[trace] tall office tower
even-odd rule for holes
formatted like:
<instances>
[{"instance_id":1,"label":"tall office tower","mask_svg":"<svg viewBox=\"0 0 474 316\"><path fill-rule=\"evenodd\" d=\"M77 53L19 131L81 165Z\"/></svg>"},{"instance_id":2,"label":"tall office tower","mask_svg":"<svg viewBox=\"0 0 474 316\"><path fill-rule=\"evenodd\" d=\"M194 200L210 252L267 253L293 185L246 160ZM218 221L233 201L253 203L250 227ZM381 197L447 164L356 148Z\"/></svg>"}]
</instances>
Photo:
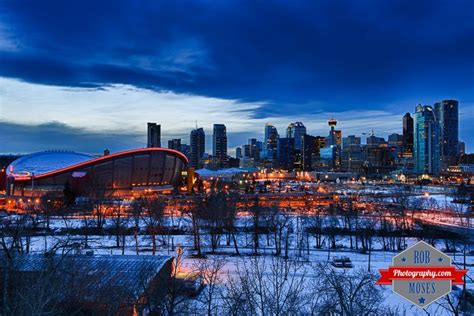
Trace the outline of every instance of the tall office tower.
<instances>
[{"instance_id":1,"label":"tall office tower","mask_svg":"<svg viewBox=\"0 0 474 316\"><path fill-rule=\"evenodd\" d=\"M254 159L254 161L258 161L260 157L260 154L261 142L257 141L257 139L253 138L252 138L248 140L249 150L249 157ZM259 145L260 142L260 147Z\"/></svg>"},{"instance_id":2,"label":"tall office tower","mask_svg":"<svg viewBox=\"0 0 474 316\"><path fill-rule=\"evenodd\" d=\"M326 137L320 136L311 136L312 144L313 147L311 151L311 170L317 169L322 166L321 165L321 150L325 148L326 141ZM306 169L307 167L307 162L304 160L309 158L304 156L308 154L305 152L303 158L303 164ZM303 139L304 145L304 151L307 151L306 150L306 145L305 143L306 139L304 135Z\"/></svg>"},{"instance_id":3,"label":"tall office tower","mask_svg":"<svg viewBox=\"0 0 474 316\"><path fill-rule=\"evenodd\" d=\"M440 131L440 148L441 170L446 171L448 166L456 164L458 151L457 149L459 140L458 137L459 122L458 115L458 100L444 100L434 104L435 114L436 119L439 123Z\"/></svg>"},{"instance_id":4,"label":"tall office tower","mask_svg":"<svg viewBox=\"0 0 474 316\"><path fill-rule=\"evenodd\" d=\"M227 141L226 128L224 124L214 124L213 131L213 157L215 160L215 168L227 168Z\"/></svg>"},{"instance_id":5,"label":"tall office tower","mask_svg":"<svg viewBox=\"0 0 474 316\"><path fill-rule=\"evenodd\" d=\"M430 174L435 175L439 173L440 167L439 124L436 119L434 109L430 106L423 106L420 104L416 107L416 111L414 114L414 171L419 174Z\"/></svg>"},{"instance_id":6,"label":"tall office tower","mask_svg":"<svg viewBox=\"0 0 474 316\"><path fill-rule=\"evenodd\" d=\"M236 150L236 158L239 159L243 157L242 154L242 147L237 147Z\"/></svg>"},{"instance_id":7,"label":"tall office tower","mask_svg":"<svg viewBox=\"0 0 474 316\"><path fill-rule=\"evenodd\" d=\"M154 123L148 122L147 125L147 146L148 148L153 147L161 147L161 125Z\"/></svg>"},{"instance_id":8,"label":"tall office tower","mask_svg":"<svg viewBox=\"0 0 474 316\"><path fill-rule=\"evenodd\" d=\"M185 154L186 158L187 156L189 161L191 157L191 146L187 144L181 144L180 147L180 151L184 154Z\"/></svg>"},{"instance_id":9,"label":"tall office tower","mask_svg":"<svg viewBox=\"0 0 474 316\"><path fill-rule=\"evenodd\" d=\"M190 136L190 158L191 158L189 162L191 167L193 167L196 169L201 169L203 165L202 160L205 150L205 134L203 128L198 128L191 131Z\"/></svg>"},{"instance_id":10,"label":"tall office tower","mask_svg":"<svg viewBox=\"0 0 474 316\"><path fill-rule=\"evenodd\" d=\"M277 153L278 165L279 163L280 168L288 170L293 170L294 166L295 155L295 151L294 147L295 139L293 138L279 138L278 140Z\"/></svg>"},{"instance_id":11,"label":"tall office tower","mask_svg":"<svg viewBox=\"0 0 474 316\"><path fill-rule=\"evenodd\" d=\"M402 156L403 144L403 136L399 134L395 133L388 135L388 146L389 146L392 153L394 154L394 158L398 158Z\"/></svg>"},{"instance_id":12,"label":"tall office tower","mask_svg":"<svg viewBox=\"0 0 474 316\"><path fill-rule=\"evenodd\" d=\"M305 134L303 137L302 148L303 146L302 155L302 170L307 171L313 170L312 169L312 164L313 154L315 154L317 149L316 146L316 137L311 135Z\"/></svg>"},{"instance_id":13,"label":"tall office tower","mask_svg":"<svg viewBox=\"0 0 474 316\"><path fill-rule=\"evenodd\" d=\"M302 122L294 122L296 123L291 123L287 128L286 137L289 138L293 138L294 140L294 149L297 150L302 150L302 138L306 133L306 128Z\"/></svg>"},{"instance_id":14,"label":"tall office tower","mask_svg":"<svg viewBox=\"0 0 474 316\"><path fill-rule=\"evenodd\" d=\"M328 124L330 127L330 131L328 136L326 139L326 147L331 147L329 146L337 145L338 139L337 130L336 132L335 128L337 124L337 120L333 118L332 117L329 121L328 119Z\"/></svg>"},{"instance_id":15,"label":"tall office tower","mask_svg":"<svg viewBox=\"0 0 474 316\"><path fill-rule=\"evenodd\" d=\"M349 146L355 145L360 146L361 144L361 138L354 135L350 135L342 139L342 146L343 150L348 149L351 147Z\"/></svg>"},{"instance_id":16,"label":"tall office tower","mask_svg":"<svg viewBox=\"0 0 474 316\"><path fill-rule=\"evenodd\" d=\"M458 150L458 157L460 157L460 156L465 154L465 142L460 141L458 144L457 148Z\"/></svg>"},{"instance_id":17,"label":"tall office tower","mask_svg":"<svg viewBox=\"0 0 474 316\"><path fill-rule=\"evenodd\" d=\"M342 139L342 169L346 171L355 172L359 172L363 164L363 153L361 143L361 138L353 135L350 135Z\"/></svg>"},{"instance_id":18,"label":"tall office tower","mask_svg":"<svg viewBox=\"0 0 474 316\"><path fill-rule=\"evenodd\" d=\"M325 141L325 137L308 135L306 133L303 137L303 149L301 155L302 161L300 166L298 166L299 162L297 157L295 155L295 168L301 167L300 168L305 171L310 171L314 169L319 167L320 157L320 150L324 147Z\"/></svg>"},{"instance_id":19,"label":"tall office tower","mask_svg":"<svg viewBox=\"0 0 474 316\"><path fill-rule=\"evenodd\" d=\"M374 132L372 130L372 134L366 138L366 141L367 147L373 147L386 146L387 144L384 138L375 136Z\"/></svg>"},{"instance_id":20,"label":"tall office tower","mask_svg":"<svg viewBox=\"0 0 474 316\"><path fill-rule=\"evenodd\" d=\"M242 146L243 150L243 157L248 158L252 157L250 156L251 150L250 151L250 146L251 145L245 144Z\"/></svg>"},{"instance_id":21,"label":"tall office tower","mask_svg":"<svg viewBox=\"0 0 474 316\"><path fill-rule=\"evenodd\" d=\"M388 136L388 142L389 146L400 147L402 146L403 142L403 136L397 133L393 133Z\"/></svg>"},{"instance_id":22,"label":"tall office tower","mask_svg":"<svg viewBox=\"0 0 474 316\"><path fill-rule=\"evenodd\" d=\"M403 133L402 140L403 152L403 156L408 158L413 157L413 134L414 130L413 125L413 119L410 114L411 113L406 113L403 117Z\"/></svg>"},{"instance_id":23,"label":"tall office tower","mask_svg":"<svg viewBox=\"0 0 474 316\"><path fill-rule=\"evenodd\" d=\"M265 127L264 136L263 148L264 154L264 158L270 160L275 160L277 155L277 143L279 136L276 127L275 127L270 123L266 123Z\"/></svg>"},{"instance_id":24,"label":"tall office tower","mask_svg":"<svg viewBox=\"0 0 474 316\"><path fill-rule=\"evenodd\" d=\"M179 151L181 151L181 139L172 139L168 141L168 147L169 149L173 149Z\"/></svg>"}]
</instances>

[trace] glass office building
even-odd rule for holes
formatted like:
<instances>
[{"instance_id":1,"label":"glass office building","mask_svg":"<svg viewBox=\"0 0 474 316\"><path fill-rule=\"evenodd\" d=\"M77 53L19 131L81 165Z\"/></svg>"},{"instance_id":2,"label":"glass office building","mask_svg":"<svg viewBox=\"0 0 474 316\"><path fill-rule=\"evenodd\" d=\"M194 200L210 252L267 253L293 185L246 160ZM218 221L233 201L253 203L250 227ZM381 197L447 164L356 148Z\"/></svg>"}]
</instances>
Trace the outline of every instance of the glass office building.
<instances>
[{"instance_id":1,"label":"glass office building","mask_svg":"<svg viewBox=\"0 0 474 316\"><path fill-rule=\"evenodd\" d=\"M439 124L436 118L434 110L431 106L427 106L417 105L414 117L414 169L415 173L437 175L440 171L440 163Z\"/></svg>"}]
</instances>

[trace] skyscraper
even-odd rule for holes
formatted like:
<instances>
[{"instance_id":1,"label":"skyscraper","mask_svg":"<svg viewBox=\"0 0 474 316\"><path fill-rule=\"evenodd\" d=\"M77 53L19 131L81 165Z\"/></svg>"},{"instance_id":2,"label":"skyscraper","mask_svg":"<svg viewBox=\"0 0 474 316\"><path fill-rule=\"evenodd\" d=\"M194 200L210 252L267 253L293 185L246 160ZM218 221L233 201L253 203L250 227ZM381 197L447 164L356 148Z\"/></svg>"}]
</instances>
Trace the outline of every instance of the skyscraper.
<instances>
[{"instance_id":1,"label":"skyscraper","mask_svg":"<svg viewBox=\"0 0 474 316\"><path fill-rule=\"evenodd\" d=\"M179 151L181 151L181 139L170 139L172 140L168 140L168 147L169 149L173 149Z\"/></svg>"},{"instance_id":2,"label":"skyscraper","mask_svg":"<svg viewBox=\"0 0 474 316\"><path fill-rule=\"evenodd\" d=\"M242 146L243 156L243 157L248 158L252 157L251 156L250 144L249 146L249 144L245 144Z\"/></svg>"},{"instance_id":3,"label":"skyscraper","mask_svg":"<svg viewBox=\"0 0 474 316\"><path fill-rule=\"evenodd\" d=\"M363 153L361 143L361 138L353 135L350 135L342 139L342 169L346 171L355 172L360 172L363 162Z\"/></svg>"},{"instance_id":4,"label":"skyscraper","mask_svg":"<svg viewBox=\"0 0 474 316\"><path fill-rule=\"evenodd\" d=\"M440 132L440 149L441 169L446 171L448 166L457 164L458 144L459 141L458 136L458 100L444 100L434 104L436 120L439 122Z\"/></svg>"},{"instance_id":5,"label":"skyscraper","mask_svg":"<svg viewBox=\"0 0 474 316\"><path fill-rule=\"evenodd\" d=\"M306 133L303 137L302 163L301 169L305 171L310 171L318 167L320 160L320 152L321 148L324 148L325 141L325 137L308 135Z\"/></svg>"},{"instance_id":6,"label":"skyscraper","mask_svg":"<svg viewBox=\"0 0 474 316\"><path fill-rule=\"evenodd\" d=\"M434 175L438 174L440 170L439 129L439 124L436 119L434 109L430 106L423 106L420 104L416 107L416 111L414 115L414 171L419 174L430 174Z\"/></svg>"},{"instance_id":7,"label":"skyscraper","mask_svg":"<svg viewBox=\"0 0 474 316\"><path fill-rule=\"evenodd\" d=\"M458 152L458 157L460 157L460 156L465 154L465 142L460 141L458 144L457 148Z\"/></svg>"},{"instance_id":8,"label":"skyscraper","mask_svg":"<svg viewBox=\"0 0 474 316\"><path fill-rule=\"evenodd\" d=\"M250 150L249 155L249 157L254 159L254 161L258 161L260 157L260 150L257 139L253 138L252 138L248 140L249 150Z\"/></svg>"},{"instance_id":9,"label":"skyscraper","mask_svg":"<svg viewBox=\"0 0 474 316\"><path fill-rule=\"evenodd\" d=\"M205 150L205 134L203 128L198 128L191 131L190 136L190 159L189 163L191 167L198 169L202 168L202 158L204 154Z\"/></svg>"},{"instance_id":10,"label":"skyscraper","mask_svg":"<svg viewBox=\"0 0 474 316\"><path fill-rule=\"evenodd\" d=\"M161 125L154 123L148 122L147 125L147 146L148 148L153 147L161 147Z\"/></svg>"},{"instance_id":11,"label":"skyscraper","mask_svg":"<svg viewBox=\"0 0 474 316\"><path fill-rule=\"evenodd\" d=\"M306 133L306 128L302 122L294 122L296 123L291 123L287 128L286 138L293 138L294 140L294 149L297 150L301 151L302 149L302 138Z\"/></svg>"},{"instance_id":12,"label":"skyscraper","mask_svg":"<svg viewBox=\"0 0 474 316\"><path fill-rule=\"evenodd\" d=\"M293 170L294 164L295 154L294 145L295 139L293 138L279 138L278 141L278 145L277 156L279 167L288 170Z\"/></svg>"},{"instance_id":13,"label":"skyscraper","mask_svg":"<svg viewBox=\"0 0 474 316\"><path fill-rule=\"evenodd\" d=\"M413 157L413 137L414 130L413 123L413 119L410 114L411 113L406 113L403 117L403 134L402 138L403 156L409 158L409 157Z\"/></svg>"},{"instance_id":14,"label":"skyscraper","mask_svg":"<svg viewBox=\"0 0 474 316\"><path fill-rule=\"evenodd\" d=\"M224 124L214 124L213 131L213 159L215 159L215 168L227 168L227 141L226 128Z\"/></svg>"},{"instance_id":15,"label":"skyscraper","mask_svg":"<svg viewBox=\"0 0 474 316\"><path fill-rule=\"evenodd\" d=\"M402 156L403 146L403 136L399 134L395 133L388 135L388 146L390 147L390 151L394 154L394 158L399 158Z\"/></svg>"},{"instance_id":16,"label":"skyscraper","mask_svg":"<svg viewBox=\"0 0 474 316\"><path fill-rule=\"evenodd\" d=\"M242 147L237 147L236 150L236 158L239 159L243 157L242 154Z\"/></svg>"},{"instance_id":17,"label":"skyscraper","mask_svg":"<svg viewBox=\"0 0 474 316\"><path fill-rule=\"evenodd\" d=\"M379 137L375 136L374 132L372 131L371 135L366 138L366 143L367 147L373 147L386 146L387 144L387 143L384 138L385 137Z\"/></svg>"},{"instance_id":18,"label":"skyscraper","mask_svg":"<svg viewBox=\"0 0 474 316\"><path fill-rule=\"evenodd\" d=\"M270 123L266 123L265 126L263 147L264 153L264 158L270 160L275 160L277 155L277 143L279 135L278 134L276 127L275 127Z\"/></svg>"},{"instance_id":19,"label":"skyscraper","mask_svg":"<svg viewBox=\"0 0 474 316\"><path fill-rule=\"evenodd\" d=\"M180 151L187 156L189 161L191 158L191 154L190 156L191 150L191 146L187 144L183 144L183 142L180 146Z\"/></svg>"}]
</instances>

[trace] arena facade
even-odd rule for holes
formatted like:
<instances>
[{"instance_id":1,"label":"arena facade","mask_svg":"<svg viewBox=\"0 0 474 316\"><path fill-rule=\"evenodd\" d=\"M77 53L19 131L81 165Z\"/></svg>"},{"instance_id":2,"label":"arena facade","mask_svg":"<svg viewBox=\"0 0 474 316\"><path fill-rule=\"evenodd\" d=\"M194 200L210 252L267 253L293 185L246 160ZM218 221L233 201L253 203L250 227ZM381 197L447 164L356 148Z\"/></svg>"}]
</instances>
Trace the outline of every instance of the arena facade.
<instances>
[{"instance_id":1,"label":"arena facade","mask_svg":"<svg viewBox=\"0 0 474 316\"><path fill-rule=\"evenodd\" d=\"M149 192L169 190L178 187L182 182L182 172L188 162L187 156L178 151L162 148L145 148L125 151L99 157L71 152L43 152L24 156L14 161L7 167L6 188L6 196L19 197L41 197L47 194L60 196L68 193L77 197L83 196L100 195L106 197L127 197L141 195L145 192Z\"/></svg>"}]
</instances>

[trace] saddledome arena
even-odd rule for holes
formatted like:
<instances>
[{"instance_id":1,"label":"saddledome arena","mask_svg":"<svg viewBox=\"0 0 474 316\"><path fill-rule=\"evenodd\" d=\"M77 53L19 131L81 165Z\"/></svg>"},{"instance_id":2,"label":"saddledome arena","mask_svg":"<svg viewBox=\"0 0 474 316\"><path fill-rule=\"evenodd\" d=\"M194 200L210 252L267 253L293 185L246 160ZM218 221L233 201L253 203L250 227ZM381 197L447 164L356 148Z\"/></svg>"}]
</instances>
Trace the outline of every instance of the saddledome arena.
<instances>
[{"instance_id":1,"label":"saddledome arena","mask_svg":"<svg viewBox=\"0 0 474 316\"><path fill-rule=\"evenodd\" d=\"M104 197L127 197L141 194L145 192L162 191L172 189L180 184L182 179L181 174L188 161L185 155L178 151L162 148L144 148L121 152L99 157L71 152L41 152L21 157L10 164L7 169L6 193L10 196L40 197L49 194L64 195L66 190L75 196L87 196L101 192Z\"/></svg>"}]
</instances>

